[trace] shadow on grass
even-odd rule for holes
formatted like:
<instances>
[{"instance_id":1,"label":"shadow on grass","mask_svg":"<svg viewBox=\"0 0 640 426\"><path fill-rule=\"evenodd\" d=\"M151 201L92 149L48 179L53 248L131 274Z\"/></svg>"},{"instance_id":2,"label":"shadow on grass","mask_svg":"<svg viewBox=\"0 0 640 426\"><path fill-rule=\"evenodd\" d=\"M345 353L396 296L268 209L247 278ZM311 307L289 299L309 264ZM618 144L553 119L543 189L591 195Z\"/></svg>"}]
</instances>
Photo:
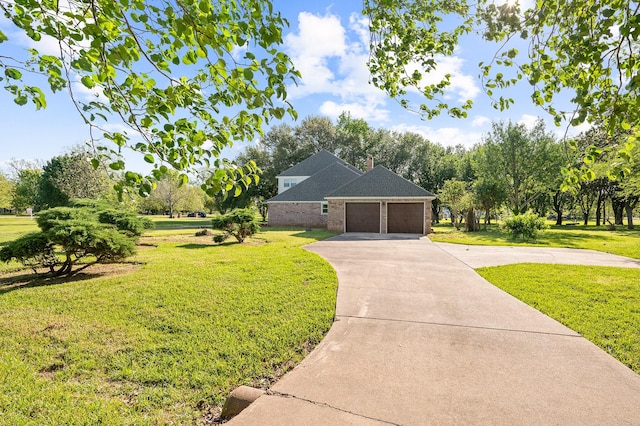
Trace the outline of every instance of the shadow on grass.
<instances>
[{"instance_id":1,"label":"shadow on grass","mask_svg":"<svg viewBox=\"0 0 640 426\"><path fill-rule=\"evenodd\" d=\"M144 263L131 261L131 262L112 263L102 264L93 264L88 268L84 270L76 272L69 276L56 276L49 272L37 274L37 275L32 272L27 272L27 269L23 269L9 275L0 278L0 296L9 292L22 289L56 285L61 284L86 281L107 276L119 275L129 273Z\"/></svg>"},{"instance_id":2,"label":"shadow on grass","mask_svg":"<svg viewBox=\"0 0 640 426\"><path fill-rule=\"evenodd\" d=\"M178 248L193 249L200 249L212 247L229 246L241 244L248 245L253 245L245 239L245 243L239 243L236 239L230 239L221 243L218 243L211 241L211 243L203 244L205 243L199 244L192 243L180 245L179 244Z\"/></svg>"},{"instance_id":3,"label":"shadow on grass","mask_svg":"<svg viewBox=\"0 0 640 426\"><path fill-rule=\"evenodd\" d=\"M23 274L0 278L0 296L9 292L22 289L57 285L67 283L84 281L103 276L107 274L101 273L89 273L81 272L71 276L66 276L62 277L58 276L53 276L49 274L42 274L36 275L32 273Z\"/></svg>"}]
</instances>

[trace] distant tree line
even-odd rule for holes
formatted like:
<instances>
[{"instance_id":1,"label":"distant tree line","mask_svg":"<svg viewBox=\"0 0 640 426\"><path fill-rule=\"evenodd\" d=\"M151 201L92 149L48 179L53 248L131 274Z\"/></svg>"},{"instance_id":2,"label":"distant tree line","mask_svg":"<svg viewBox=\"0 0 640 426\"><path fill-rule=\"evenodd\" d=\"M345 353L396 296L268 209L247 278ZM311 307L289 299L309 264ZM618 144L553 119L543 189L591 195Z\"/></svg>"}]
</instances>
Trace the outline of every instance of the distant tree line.
<instances>
[{"instance_id":1,"label":"distant tree line","mask_svg":"<svg viewBox=\"0 0 640 426\"><path fill-rule=\"evenodd\" d=\"M266 217L264 201L277 194L276 175L324 148L364 171L367 155L373 155L376 165L381 165L439 196L432 204L434 222L443 219L443 206L453 215L453 223L469 230L478 229L481 221L486 225L501 212L516 215L531 211L543 217L553 217L558 225L565 223L568 216L572 219L578 218L585 224L594 217L597 225L609 224L633 226L633 214L640 198L640 167L636 162L623 179L612 180L607 174L615 155L608 156L607 147L612 145L607 134L596 127L570 141L560 141L539 121L532 127L510 122L494 123L490 132L485 135L482 142L472 147L462 145L444 147L416 133L371 128L365 120L352 118L349 114L342 114L334 124L328 117L315 116L307 117L295 126L283 124L271 128L258 145L247 148L237 159L239 163L255 160L262 171L261 180L250 192ZM580 179L564 171L582 168ZM589 159L590 146L602 147L596 152Z\"/></svg>"},{"instance_id":2,"label":"distant tree line","mask_svg":"<svg viewBox=\"0 0 640 426\"><path fill-rule=\"evenodd\" d=\"M618 160L619 153L610 151L610 146L617 144L608 133L596 127L569 141L560 141L539 121L532 127L510 122L495 123L480 143L470 147L464 145L444 146L415 133L372 128L365 120L353 118L345 112L335 123L327 117L309 116L296 125L282 124L272 127L258 145L249 146L236 159L240 166L255 161L262 170L259 181L238 194L228 191L208 194L196 184L185 185L177 172L169 172L160 179L149 196L118 199L106 171L93 168L87 155L80 150L52 158L45 165L14 160L12 176L0 175L0 208L21 212L30 207L35 211L66 205L72 198L101 199L113 205L148 213L166 213L173 217L183 212L202 211L225 213L234 209L257 206L265 220L268 212L265 201L277 194L276 175L324 148L364 171L367 155L373 155L375 162L439 196L432 203L434 221L438 222L447 214L455 226L473 230L488 224L501 213L516 215L530 211L544 217L553 217L559 226L569 219L586 224L593 219L597 225L633 225L633 217L640 200L640 166L633 155L628 161L628 172L614 180L608 174ZM217 170L202 170L199 178L203 182ZM623 140L628 139L628 131L615 136Z\"/></svg>"}]
</instances>

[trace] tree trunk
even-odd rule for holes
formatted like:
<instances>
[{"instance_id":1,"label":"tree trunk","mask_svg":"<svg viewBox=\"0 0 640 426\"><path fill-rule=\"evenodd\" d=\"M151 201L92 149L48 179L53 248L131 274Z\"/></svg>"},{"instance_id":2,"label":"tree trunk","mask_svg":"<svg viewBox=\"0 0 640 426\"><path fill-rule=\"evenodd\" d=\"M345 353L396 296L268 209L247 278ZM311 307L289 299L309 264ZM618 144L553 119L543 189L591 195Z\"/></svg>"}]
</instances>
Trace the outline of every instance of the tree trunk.
<instances>
[{"instance_id":1,"label":"tree trunk","mask_svg":"<svg viewBox=\"0 0 640 426\"><path fill-rule=\"evenodd\" d=\"M627 228L631 230L634 229L633 218L633 208L629 203L625 203L625 208L627 219Z\"/></svg>"},{"instance_id":2,"label":"tree trunk","mask_svg":"<svg viewBox=\"0 0 640 426\"><path fill-rule=\"evenodd\" d=\"M562 225L563 217L563 212L561 198L561 191L556 191L552 198L552 203L554 212L555 212L557 217L556 221L556 225Z\"/></svg>"},{"instance_id":3,"label":"tree trunk","mask_svg":"<svg viewBox=\"0 0 640 426\"><path fill-rule=\"evenodd\" d=\"M588 212L584 213L583 211L583 218L584 222L582 223L586 226L587 224L588 226L589 214Z\"/></svg>"},{"instance_id":4,"label":"tree trunk","mask_svg":"<svg viewBox=\"0 0 640 426\"><path fill-rule=\"evenodd\" d=\"M470 210L466 213L465 228L468 232L473 232L478 231L478 222L475 217L475 210L473 209L468 209Z\"/></svg>"},{"instance_id":5,"label":"tree trunk","mask_svg":"<svg viewBox=\"0 0 640 426\"><path fill-rule=\"evenodd\" d=\"M619 198L615 197L613 198L612 199L612 207L614 215L614 224L617 225L623 225L624 207L624 202L622 202Z\"/></svg>"}]
</instances>

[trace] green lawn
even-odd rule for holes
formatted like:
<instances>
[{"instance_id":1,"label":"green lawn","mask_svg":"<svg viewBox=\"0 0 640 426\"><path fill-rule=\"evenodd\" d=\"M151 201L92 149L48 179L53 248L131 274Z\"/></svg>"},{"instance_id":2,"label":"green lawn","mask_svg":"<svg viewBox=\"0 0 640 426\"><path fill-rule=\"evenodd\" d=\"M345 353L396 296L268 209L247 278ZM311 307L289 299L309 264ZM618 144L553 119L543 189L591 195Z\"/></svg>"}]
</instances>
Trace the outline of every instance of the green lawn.
<instances>
[{"instance_id":1,"label":"green lawn","mask_svg":"<svg viewBox=\"0 0 640 426\"><path fill-rule=\"evenodd\" d=\"M548 229L541 232L539 238L534 242L515 241L507 234L500 231L496 225L491 225L487 231L471 232L456 231L454 227L447 223L433 226L434 233L428 236L432 241L475 245L520 245L546 247L565 247L595 250L640 259L640 229L628 230L618 227L616 231L609 231L606 227L584 226L579 225L573 226L552 226Z\"/></svg>"},{"instance_id":2,"label":"green lawn","mask_svg":"<svg viewBox=\"0 0 640 426\"><path fill-rule=\"evenodd\" d=\"M174 218L170 218L166 216L144 216L150 218L154 223L156 229L181 229L204 228L211 228L212 224L211 223L212 215L205 218L192 218L188 217Z\"/></svg>"},{"instance_id":3,"label":"green lawn","mask_svg":"<svg viewBox=\"0 0 640 426\"><path fill-rule=\"evenodd\" d=\"M476 271L490 282L521 300L579 333L635 371L640 374L640 270L630 268L595 267L564 265L519 264L497 267L481 268Z\"/></svg>"},{"instance_id":4,"label":"green lawn","mask_svg":"<svg viewBox=\"0 0 640 426\"><path fill-rule=\"evenodd\" d=\"M159 229L150 232L142 239L138 254L128 264L91 268L71 281L30 281L0 270L0 424L15 425L34 424L193 424L214 413L234 387L243 384L266 387L301 360L329 329L334 316L337 282L335 272L323 259L299 247L330 235L325 231L270 230L259 234L244 244L213 245L211 237L195 237L192 230ZM34 227L30 223L0 218L0 228L4 241Z\"/></svg>"}]
</instances>

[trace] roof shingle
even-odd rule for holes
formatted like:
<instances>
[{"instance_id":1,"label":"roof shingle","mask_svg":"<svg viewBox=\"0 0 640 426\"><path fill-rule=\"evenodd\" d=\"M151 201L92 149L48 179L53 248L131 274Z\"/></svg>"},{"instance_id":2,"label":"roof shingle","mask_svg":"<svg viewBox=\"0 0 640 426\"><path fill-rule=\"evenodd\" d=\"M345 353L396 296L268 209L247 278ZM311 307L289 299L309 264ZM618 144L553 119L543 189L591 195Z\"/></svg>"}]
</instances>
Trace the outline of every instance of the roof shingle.
<instances>
[{"instance_id":1,"label":"roof shingle","mask_svg":"<svg viewBox=\"0 0 640 426\"><path fill-rule=\"evenodd\" d=\"M363 174L359 170L342 162L333 162L333 163L306 179L294 186L266 201L269 202L285 202L324 201L324 197L329 193L347 182L357 178Z\"/></svg>"},{"instance_id":2,"label":"roof shingle","mask_svg":"<svg viewBox=\"0 0 640 426\"><path fill-rule=\"evenodd\" d=\"M399 198L410 197L435 197L434 194L420 187L396 174L382 166L376 166L376 167L359 177L343 185L327 195L326 198L341 197L395 197Z\"/></svg>"},{"instance_id":3,"label":"roof shingle","mask_svg":"<svg viewBox=\"0 0 640 426\"><path fill-rule=\"evenodd\" d=\"M312 176L324 169L333 163L337 162L347 167L352 171L361 173L358 169L325 150L322 150L317 153L286 170L280 173L277 177L292 176Z\"/></svg>"}]
</instances>

